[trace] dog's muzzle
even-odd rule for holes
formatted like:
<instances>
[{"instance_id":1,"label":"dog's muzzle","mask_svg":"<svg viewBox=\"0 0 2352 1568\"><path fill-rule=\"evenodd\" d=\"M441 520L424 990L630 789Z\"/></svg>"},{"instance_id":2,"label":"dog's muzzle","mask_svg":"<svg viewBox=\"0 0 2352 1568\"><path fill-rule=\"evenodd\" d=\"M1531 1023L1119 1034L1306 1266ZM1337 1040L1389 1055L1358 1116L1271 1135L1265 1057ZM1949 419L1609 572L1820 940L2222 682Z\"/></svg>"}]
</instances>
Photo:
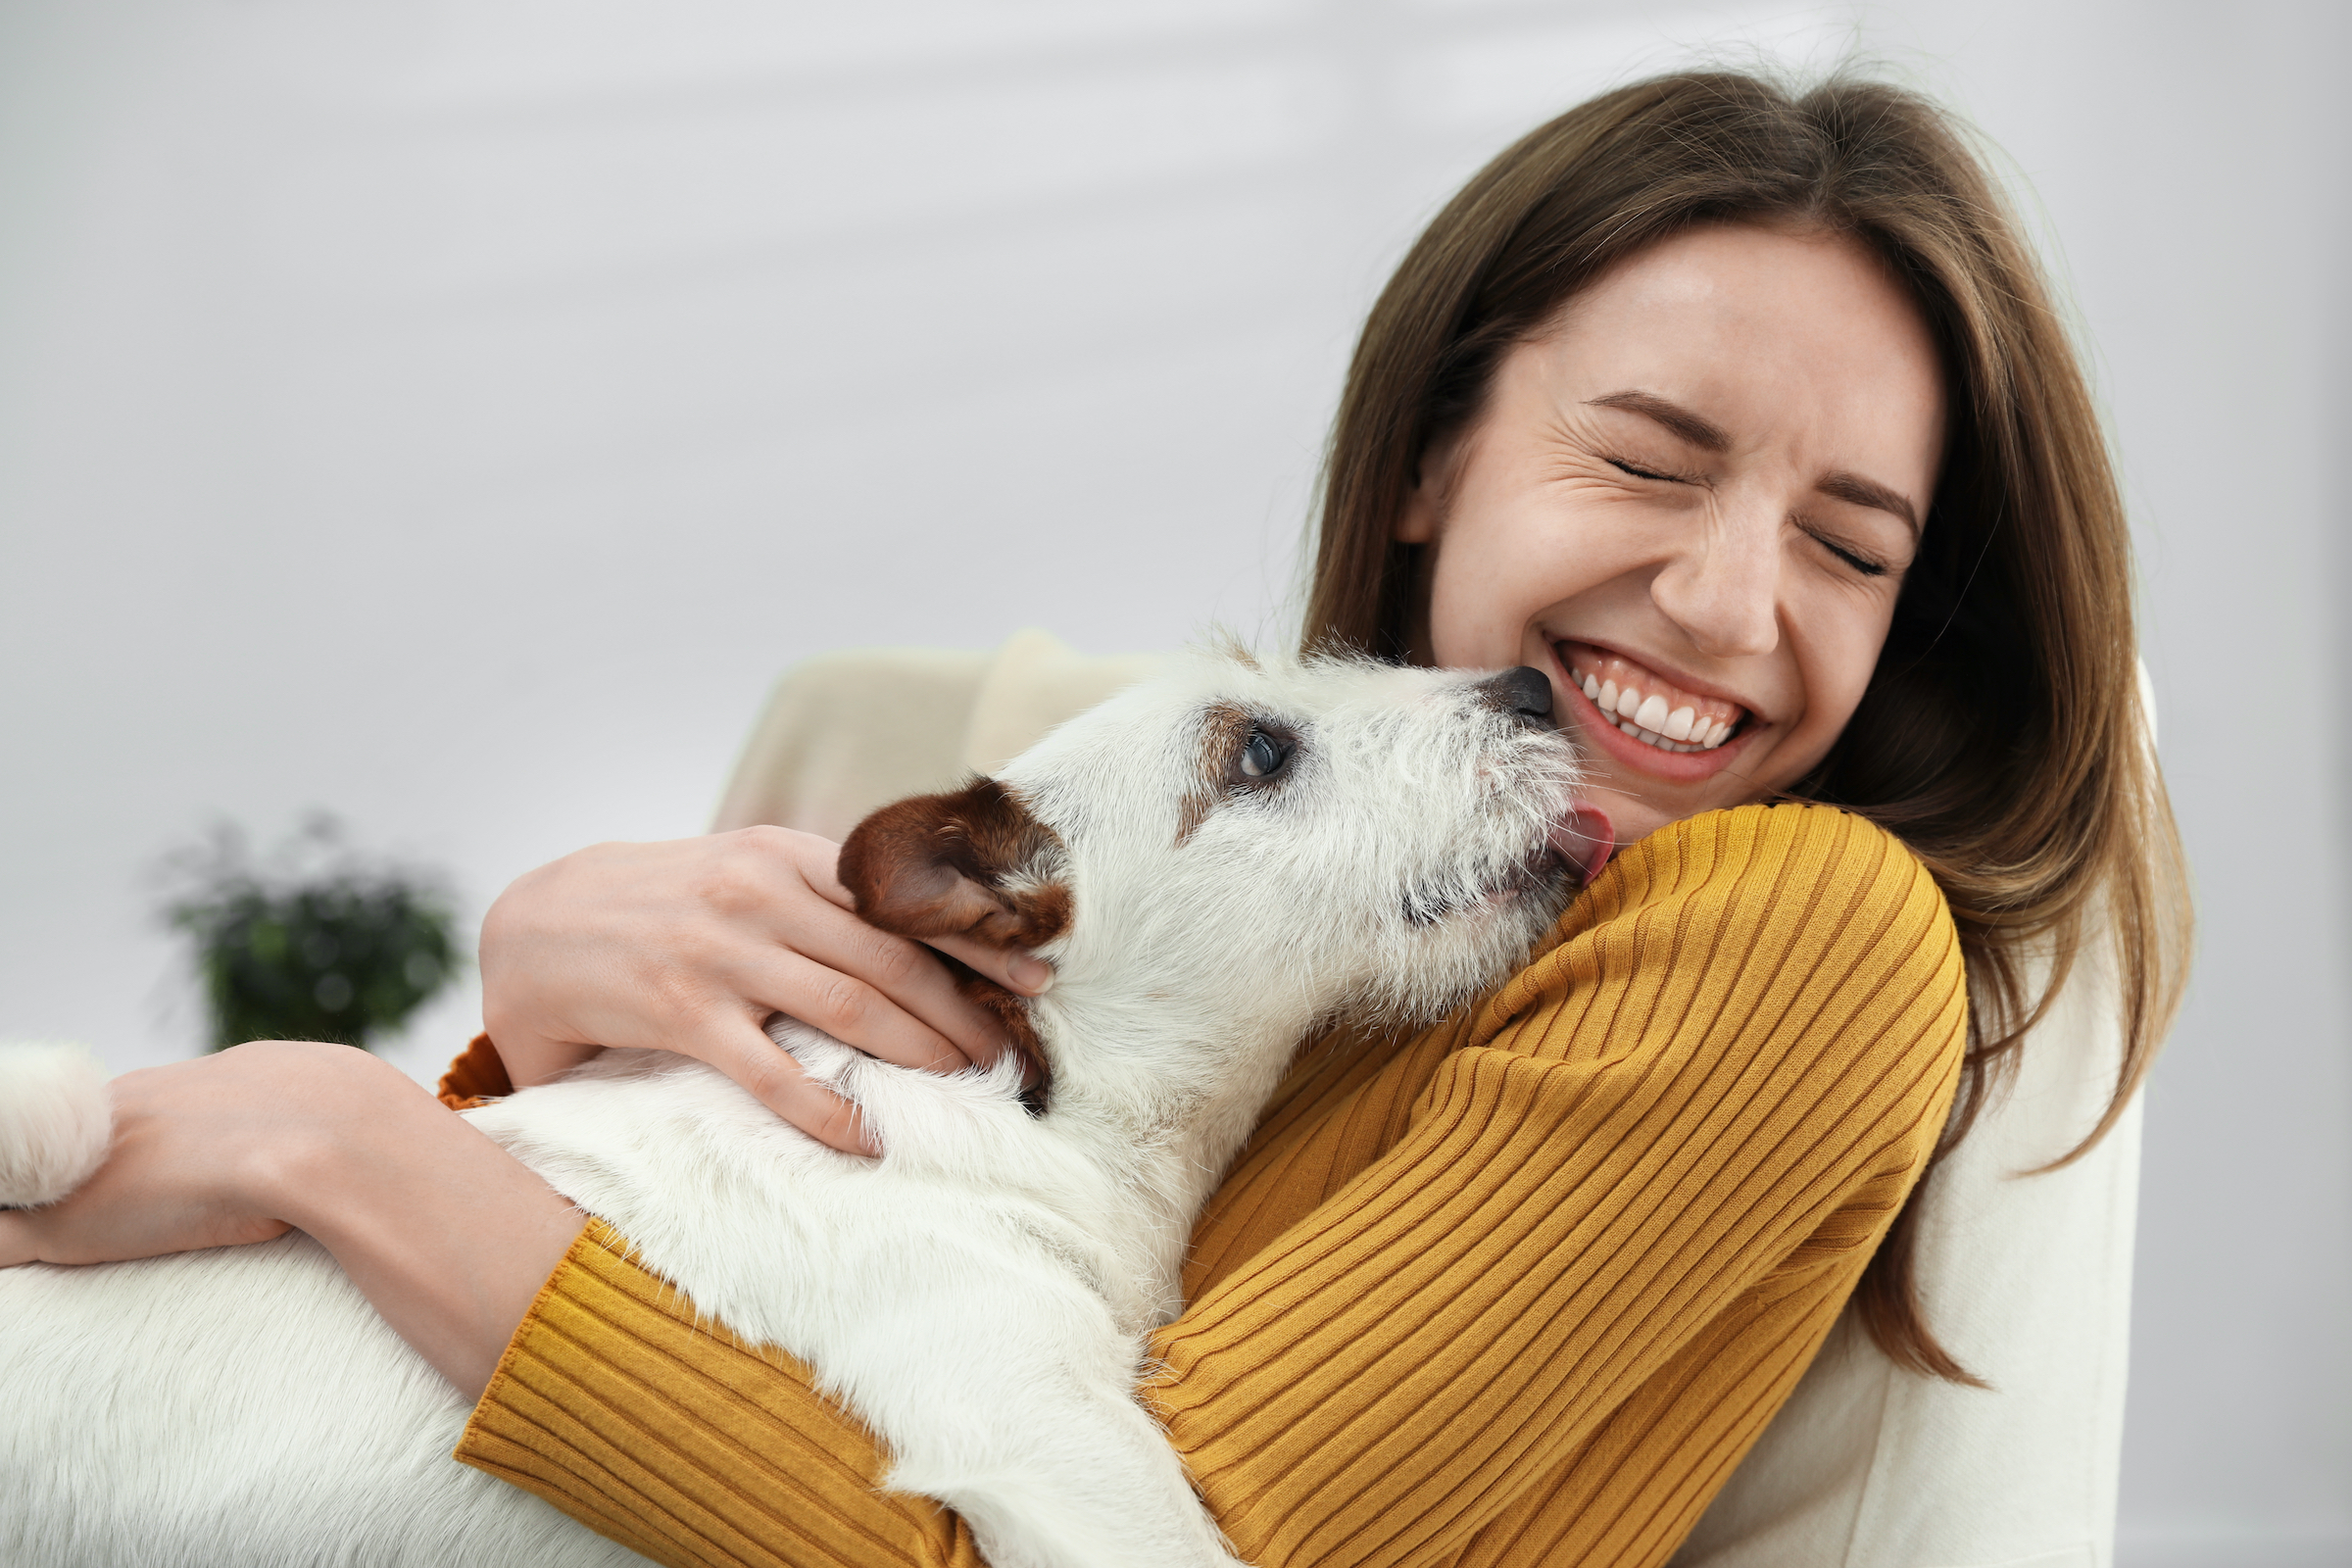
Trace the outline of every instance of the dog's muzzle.
<instances>
[{"instance_id":1,"label":"dog's muzzle","mask_svg":"<svg viewBox=\"0 0 2352 1568\"><path fill-rule=\"evenodd\" d=\"M1554 728L1551 683L1542 670L1522 665L1504 671L1480 683L1477 688L1485 699L1497 710L1511 713L1522 722L1536 727Z\"/></svg>"}]
</instances>

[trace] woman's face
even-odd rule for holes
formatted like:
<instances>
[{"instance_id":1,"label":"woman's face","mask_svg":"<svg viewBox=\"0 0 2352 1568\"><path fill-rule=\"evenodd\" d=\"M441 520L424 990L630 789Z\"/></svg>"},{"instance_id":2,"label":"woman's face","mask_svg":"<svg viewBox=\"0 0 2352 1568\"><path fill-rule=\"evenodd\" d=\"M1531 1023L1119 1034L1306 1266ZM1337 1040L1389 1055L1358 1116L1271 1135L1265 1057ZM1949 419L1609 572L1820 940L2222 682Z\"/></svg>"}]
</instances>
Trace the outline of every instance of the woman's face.
<instances>
[{"instance_id":1,"label":"woman's face","mask_svg":"<svg viewBox=\"0 0 2352 1568\"><path fill-rule=\"evenodd\" d=\"M1608 815L1621 845L1690 814L1752 801L1793 784L1823 758L1853 712L1874 667L1934 490L1946 418L1937 353L1918 310L1877 260L1849 240L1740 225L1688 231L1619 265L1574 297L1549 330L1500 361L1484 411L1460 435L1433 444L1396 537L1423 546L1414 655L1445 666L1534 666L1550 674L1557 714L1587 754L1591 801Z\"/></svg>"}]
</instances>

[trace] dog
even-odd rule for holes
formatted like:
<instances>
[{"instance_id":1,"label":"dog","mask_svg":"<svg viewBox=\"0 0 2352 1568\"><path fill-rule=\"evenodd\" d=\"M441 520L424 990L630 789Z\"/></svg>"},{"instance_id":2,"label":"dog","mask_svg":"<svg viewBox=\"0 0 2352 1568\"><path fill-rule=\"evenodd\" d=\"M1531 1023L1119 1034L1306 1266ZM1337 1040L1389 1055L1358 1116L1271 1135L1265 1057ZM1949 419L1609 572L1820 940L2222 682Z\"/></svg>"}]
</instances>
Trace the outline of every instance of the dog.
<instances>
[{"instance_id":1,"label":"dog","mask_svg":"<svg viewBox=\"0 0 2352 1568\"><path fill-rule=\"evenodd\" d=\"M1208 650L1061 726L991 779L882 808L844 844L840 873L870 923L915 938L957 932L1033 950L1055 966L1054 987L1024 1003L967 974L1022 1045L992 1068L944 1076L895 1067L780 1016L771 1037L861 1111L885 1153L854 1157L806 1138L711 1068L662 1053L618 1051L466 1114L560 1192L629 1238L643 1262L744 1343L789 1350L886 1446L890 1486L959 1511L996 1568L1235 1568L1176 1455L1135 1396L1149 1333L1180 1311L1179 1270L1195 1217L1249 1135L1300 1039L1338 1019L1431 1020L1504 978L1598 863L1572 748L1553 726L1543 674L1418 670L1348 659L1275 660ZM83 1268L27 1265L0 1275L0 1560L24 1564L619 1563L642 1561L530 1495L450 1460L467 1405L389 1330L319 1247L297 1233L267 1244ZM1047 1069L1042 1091L1024 1089L1024 1054ZM0 1174L39 1162L0 1149Z\"/></svg>"}]
</instances>

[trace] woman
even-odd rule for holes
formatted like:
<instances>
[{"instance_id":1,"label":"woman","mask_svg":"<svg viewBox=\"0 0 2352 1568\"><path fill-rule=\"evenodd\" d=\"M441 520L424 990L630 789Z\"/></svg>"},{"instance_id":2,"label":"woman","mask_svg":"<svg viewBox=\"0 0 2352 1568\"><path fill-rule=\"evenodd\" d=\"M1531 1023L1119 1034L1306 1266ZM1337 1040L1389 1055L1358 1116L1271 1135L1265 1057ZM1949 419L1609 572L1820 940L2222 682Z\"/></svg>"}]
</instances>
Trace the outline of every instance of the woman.
<instances>
[{"instance_id":1,"label":"woman","mask_svg":"<svg viewBox=\"0 0 2352 1568\"><path fill-rule=\"evenodd\" d=\"M1935 112L1891 88L1838 82L1795 99L1747 76L1704 74L1640 83L1574 110L1498 157L1432 224L1376 306L1352 366L1333 440L1307 637L1433 663L1546 668L1625 850L1496 997L1415 1040L1342 1040L1306 1054L1198 1231L1184 1316L1160 1335L1152 1400L1242 1555L1260 1562L1662 1562L1790 1388L1849 1296L1878 1345L1920 1374L1963 1379L1908 1281L1916 1186L2064 979L2095 907L2117 942L2127 1046L2110 1120L2145 1068L2180 987L2178 849L2136 706L2127 533L2089 401L2029 257L1977 165ZM88 1190L50 1214L0 1216L0 1260L85 1261L311 1230L411 1343L480 1402L461 1453L664 1561L950 1561L971 1550L953 1517L874 1491L880 1459L789 1359L728 1346L518 1164L365 1055L279 1043L122 1079L118 1152ZM501 898L483 931L487 1046L461 1064L488 1087L540 1081L600 1045L664 1046L709 1059L815 1135L854 1149L861 1133L765 1043L760 1020L784 1009L899 1062L953 1066L1000 1048L927 956L848 917L823 841L767 830L672 845L599 848L532 874ZM1042 964L943 944L1023 992L1051 984Z\"/></svg>"}]
</instances>

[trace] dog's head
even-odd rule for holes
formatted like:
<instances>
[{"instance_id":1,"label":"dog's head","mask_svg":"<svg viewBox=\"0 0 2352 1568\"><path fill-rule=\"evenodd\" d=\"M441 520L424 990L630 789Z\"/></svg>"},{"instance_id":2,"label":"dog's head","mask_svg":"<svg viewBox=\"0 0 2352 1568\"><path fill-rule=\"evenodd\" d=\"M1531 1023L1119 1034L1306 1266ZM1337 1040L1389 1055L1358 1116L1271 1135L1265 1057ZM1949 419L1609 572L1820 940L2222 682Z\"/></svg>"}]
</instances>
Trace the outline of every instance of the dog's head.
<instances>
[{"instance_id":1,"label":"dog's head","mask_svg":"<svg viewBox=\"0 0 2352 1568\"><path fill-rule=\"evenodd\" d=\"M1365 1011L1431 1017L1506 975L1606 853L1605 828L1577 808L1575 754L1548 719L1549 686L1532 670L1491 674L1407 668L1355 660L1282 661L1203 652L1063 725L994 777L958 792L901 802L868 817L844 846L840 874L873 924L915 938L956 933L1036 950L1056 966L1054 990L1027 1008L997 992L992 999L1050 1062L1060 1098L1097 1047L1183 1051L1189 1076L1228 1071L1271 1040L1294 1042L1319 1019Z\"/></svg>"}]
</instances>

